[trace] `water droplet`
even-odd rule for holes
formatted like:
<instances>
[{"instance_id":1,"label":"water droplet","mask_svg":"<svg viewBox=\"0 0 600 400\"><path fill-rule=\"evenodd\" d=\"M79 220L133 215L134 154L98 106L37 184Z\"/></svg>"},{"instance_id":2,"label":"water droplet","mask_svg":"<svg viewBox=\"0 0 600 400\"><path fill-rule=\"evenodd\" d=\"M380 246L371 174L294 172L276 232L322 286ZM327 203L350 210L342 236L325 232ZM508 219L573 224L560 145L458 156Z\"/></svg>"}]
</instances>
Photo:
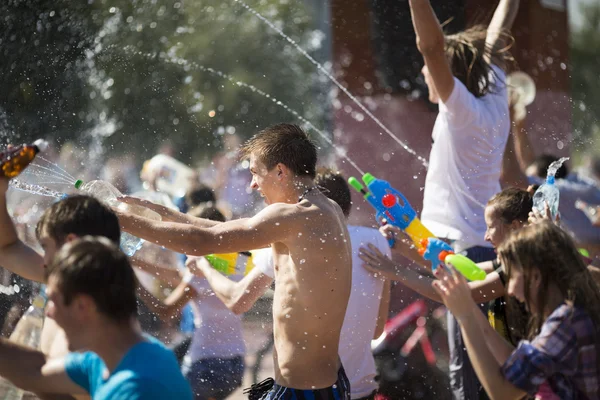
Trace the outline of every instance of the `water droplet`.
<instances>
[{"instance_id":1,"label":"water droplet","mask_svg":"<svg viewBox=\"0 0 600 400\"><path fill-rule=\"evenodd\" d=\"M289 316L291 315L287 314L284 316L289 319L291 317Z\"/></svg>"},{"instance_id":2,"label":"water droplet","mask_svg":"<svg viewBox=\"0 0 600 400\"><path fill-rule=\"evenodd\" d=\"M301 259L299 262L301 264L303 264L307 261L305 259Z\"/></svg>"}]
</instances>

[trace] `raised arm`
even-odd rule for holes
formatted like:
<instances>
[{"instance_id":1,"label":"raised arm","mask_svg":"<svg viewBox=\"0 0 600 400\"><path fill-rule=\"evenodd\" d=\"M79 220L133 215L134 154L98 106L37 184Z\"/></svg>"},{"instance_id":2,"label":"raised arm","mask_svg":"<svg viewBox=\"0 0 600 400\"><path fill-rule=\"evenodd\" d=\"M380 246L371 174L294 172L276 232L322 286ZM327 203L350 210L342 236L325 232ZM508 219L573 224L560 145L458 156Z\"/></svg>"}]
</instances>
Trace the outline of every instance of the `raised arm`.
<instances>
[{"instance_id":1,"label":"raised arm","mask_svg":"<svg viewBox=\"0 0 600 400\"><path fill-rule=\"evenodd\" d=\"M424 59L426 66L433 81L433 83L441 101L444 102L449 98L454 88L454 80L448 60L445 53L445 40L442 28L432 8L429 0L409 0L411 12L412 20L417 39L417 46Z\"/></svg>"},{"instance_id":2,"label":"raised arm","mask_svg":"<svg viewBox=\"0 0 600 400\"><path fill-rule=\"evenodd\" d=\"M236 314L246 313L267 290L273 282L273 278L263 273L256 267L249 272L244 278L237 282L231 280L210 266L208 262L202 258L190 258L186 264L191 272L206 278L214 293L224 304L229 309Z\"/></svg>"},{"instance_id":3,"label":"raised arm","mask_svg":"<svg viewBox=\"0 0 600 400\"><path fill-rule=\"evenodd\" d=\"M525 119L513 121L512 136L516 159L522 172L525 173L527 169L535 160L535 152L525 128Z\"/></svg>"},{"instance_id":4,"label":"raised arm","mask_svg":"<svg viewBox=\"0 0 600 400\"><path fill-rule=\"evenodd\" d=\"M284 241L297 231L298 225L305 222L305 215L296 211L297 205L278 203L267 207L252 218L234 220L218 224L210 228L201 228L193 225L150 220L145 218L115 210L118 215L123 229L136 236L165 247L178 253L200 256L212 253L227 253L243 251L255 248L266 247L272 243Z\"/></svg>"},{"instance_id":5,"label":"raised arm","mask_svg":"<svg viewBox=\"0 0 600 400\"><path fill-rule=\"evenodd\" d=\"M45 278L44 271L44 262L42 256L26 245L19 239L14 224L8 213L6 195L8 188L8 180L4 178L0 178L0 265L5 268L29 280L40 282L44 282Z\"/></svg>"},{"instance_id":6,"label":"raised arm","mask_svg":"<svg viewBox=\"0 0 600 400\"><path fill-rule=\"evenodd\" d=\"M493 399L520 399L526 394L507 380L502 373L501 368L510 354L506 350L501 353L495 354L489 349L492 344L488 342L492 339L496 340L501 336L494 330L484 331L479 314L481 314L475 303L471 300L468 286L465 278L453 268L451 268L452 273L446 273L445 269L438 268L435 275L438 280L435 281L434 287L449 310L456 318L461 326L462 333L469 357L478 377L489 396Z\"/></svg>"},{"instance_id":7,"label":"raised arm","mask_svg":"<svg viewBox=\"0 0 600 400\"><path fill-rule=\"evenodd\" d=\"M487 30L486 41L486 46L493 51L497 51L503 49L509 44L506 40L507 36L505 35L511 30L518 11L520 0L500 0ZM490 62L489 55L486 53L487 61ZM499 65L500 69L506 66Z\"/></svg>"},{"instance_id":8,"label":"raised arm","mask_svg":"<svg viewBox=\"0 0 600 400\"><path fill-rule=\"evenodd\" d=\"M45 355L40 351L22 346L11 342L5 339L0 339L0 376L4 377L17 386L25 390L38 393L53 394L70 394L74 395L87 394L85 390L70 379L65 369L65 364L63 359L55 359L47 360Z\"/></svg>"}]
</instances>

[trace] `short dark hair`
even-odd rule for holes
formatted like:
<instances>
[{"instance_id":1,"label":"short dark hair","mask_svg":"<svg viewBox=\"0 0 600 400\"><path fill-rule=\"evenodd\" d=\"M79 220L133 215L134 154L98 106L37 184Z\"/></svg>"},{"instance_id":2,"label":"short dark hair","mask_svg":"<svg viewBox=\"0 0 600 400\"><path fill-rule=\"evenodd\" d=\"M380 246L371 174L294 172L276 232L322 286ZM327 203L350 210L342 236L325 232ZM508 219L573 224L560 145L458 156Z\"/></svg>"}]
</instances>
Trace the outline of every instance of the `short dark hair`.
<instances>
[{"instance_id":1,"label":"short dark hair","mask_svg":"<svg viewBox=\"0 0 600 400\"><path fill-rule=\"evenodd\" d=\"M216 203L216 196L213 189L205 185L198 184L194 186L186 193L185 197L185 201L187 205L191 208L206 203Z\"/></svg>"},{"instance_id":2,"label":"short dark hair","mask_svg":"<svg viewBox=\"0 0 600 400\"><path fill-rule=\"evenodd\" d=\"M340 173L328 168L321 168L317 171L317 175L315 179L315 184L321 188L324 195L337 203L340 207L344 215L348 217L350 213L352 205L350 188L345 178Z\"/></svg>"},{"instance_id":3,"label":"short dark hair","mask_svg":"<svg viewBox=\"0 0 600 400\"><path fill-rule=\"evenodd\" d=\"M308 136L298 125L292 124L278 124L267 128L256 134L243 145L240 150L240 157L247 158L254 153L259 160L266 165L268 170L272 170L277 164L281 163L291 170L297 176L308 176L314 179L316 174L317 150L315 145Z\"/></svg>"},{"instance_id":4,"label":"short dark hair","mask_svg":"<svg viewBox=\"0 0 600 400\"><path fill-rule=\"evenodd\" d=\"M507 188L496 194L488 201L487 206L494 208L495 215L502 220L503 223L510 224L514 221L519 221L523 223L528 222L528 216L533 207L532 194L525 190L517 188Z\"/></svg>"},{"instance_id":5,"label":"short dark hair","mask_svg":"<svg viewBox=\"0 0 600 400\"><path fill-rule=\"evenodd\" d=\"M547 175L547 171L550 165L554 162L559 160L559 157L549 154L544 154L537 156L530 166L535 167L537 177L544 179ZM563 163L556 173L555 178L560 179L566 178L568 174L568 170L567 165Z\"/></svg>"},{"instance_id":6,"label":"short dark hair","mask_svg":"<svg viewBox=\"0 0 600 400\"><path fill-rule=\"evenodd\" d=\"M72 195L55 203L46 210L38 222L36 229L36 235L38 239L45 233L59 244L63 244L66 239L67 235L72 234L79 236L91 235L96 236L102 236L107 238L115 243L119 243L121 232L118 218L114 212L107 206L95 198L87 195Z\"/></svg>"},{"instance_id":7,"label":"short dark hair","mask_svg":"<svg viewBox=\"0 0 600 400\"><path fill-rule=\"evenodd\" d=\"M210 206L202 206L202 205L194 208L187 213L194 217L208 219L214 221L223 222L227 221L225 217L216 207Z\"/></svg>"},{"instance_id":8,"label":"short dark hair","mask_svg":"<svg viewBox=\"0 0 600 400\"><path fill-rule=\"evenodd\" d=\"M99 311L107 317L117 322L124 322L137 315L136 282L135 274L126 256L117 245L104 237L84 236L62 246L47 270L47 278L54 277L57 283L57 287L64 299L65 304L69 305L73 300L75 296L82 294L90 296L94 301Z\"/></svg>"}]
</instances>

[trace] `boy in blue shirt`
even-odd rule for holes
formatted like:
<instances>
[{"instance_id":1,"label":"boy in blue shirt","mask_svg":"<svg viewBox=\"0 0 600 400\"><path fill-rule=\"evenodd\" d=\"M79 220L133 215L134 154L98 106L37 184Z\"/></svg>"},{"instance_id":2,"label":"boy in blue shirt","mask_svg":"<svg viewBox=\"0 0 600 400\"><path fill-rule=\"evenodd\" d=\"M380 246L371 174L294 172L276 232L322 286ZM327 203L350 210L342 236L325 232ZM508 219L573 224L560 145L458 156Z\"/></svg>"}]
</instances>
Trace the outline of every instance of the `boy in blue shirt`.
<instances>
[{"instance_id":1,"label":"boy in blue shirt","mask_svg":"<svg viewBox=\"0 0 600 400\"><path fill-rule=\"evenodd\" d=\"M7 340L0 338L0 374L25 390L41 393L70 394L89 394L93 400L140 400L171 399L192 400L192 393L189 385L181 373L174 354L158 341L142 334L137 321L136 278L127 258L115 244L104 238L88 236L68 243L62 247L47 270L48 294L47 316L53 319L64 330L69 346L70 354L60 359L48 359L39 351L14 344Z\"/></svg>"}]
</instances>

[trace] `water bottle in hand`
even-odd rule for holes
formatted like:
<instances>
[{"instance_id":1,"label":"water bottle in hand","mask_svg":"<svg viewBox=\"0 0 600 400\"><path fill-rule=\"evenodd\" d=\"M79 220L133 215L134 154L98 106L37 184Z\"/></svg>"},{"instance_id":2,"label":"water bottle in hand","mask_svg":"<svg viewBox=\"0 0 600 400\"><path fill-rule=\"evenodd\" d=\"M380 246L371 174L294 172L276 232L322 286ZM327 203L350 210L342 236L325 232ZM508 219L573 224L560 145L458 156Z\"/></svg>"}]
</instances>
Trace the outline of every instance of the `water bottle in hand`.
<instances>
[{"instance_id":1,"label":"water bottle in hand","mask_svg":"<svg viewBox=\"0 0 600 400\"><path fill-rule=\"evenodd\" d=\"M127 204L117 200L118 197L122 196L121 192L112 185L105 181L97 180L85 183L79 179L75 184L76 188L85 192L95 197L111 206L115 206L121 210L149 219L159 221L162 219L159 214L143 206ZM142 247L144 240L124 232L121 235L120 247L125 254L130 257L134 255Z\"/></svg>"}]
</instances>

